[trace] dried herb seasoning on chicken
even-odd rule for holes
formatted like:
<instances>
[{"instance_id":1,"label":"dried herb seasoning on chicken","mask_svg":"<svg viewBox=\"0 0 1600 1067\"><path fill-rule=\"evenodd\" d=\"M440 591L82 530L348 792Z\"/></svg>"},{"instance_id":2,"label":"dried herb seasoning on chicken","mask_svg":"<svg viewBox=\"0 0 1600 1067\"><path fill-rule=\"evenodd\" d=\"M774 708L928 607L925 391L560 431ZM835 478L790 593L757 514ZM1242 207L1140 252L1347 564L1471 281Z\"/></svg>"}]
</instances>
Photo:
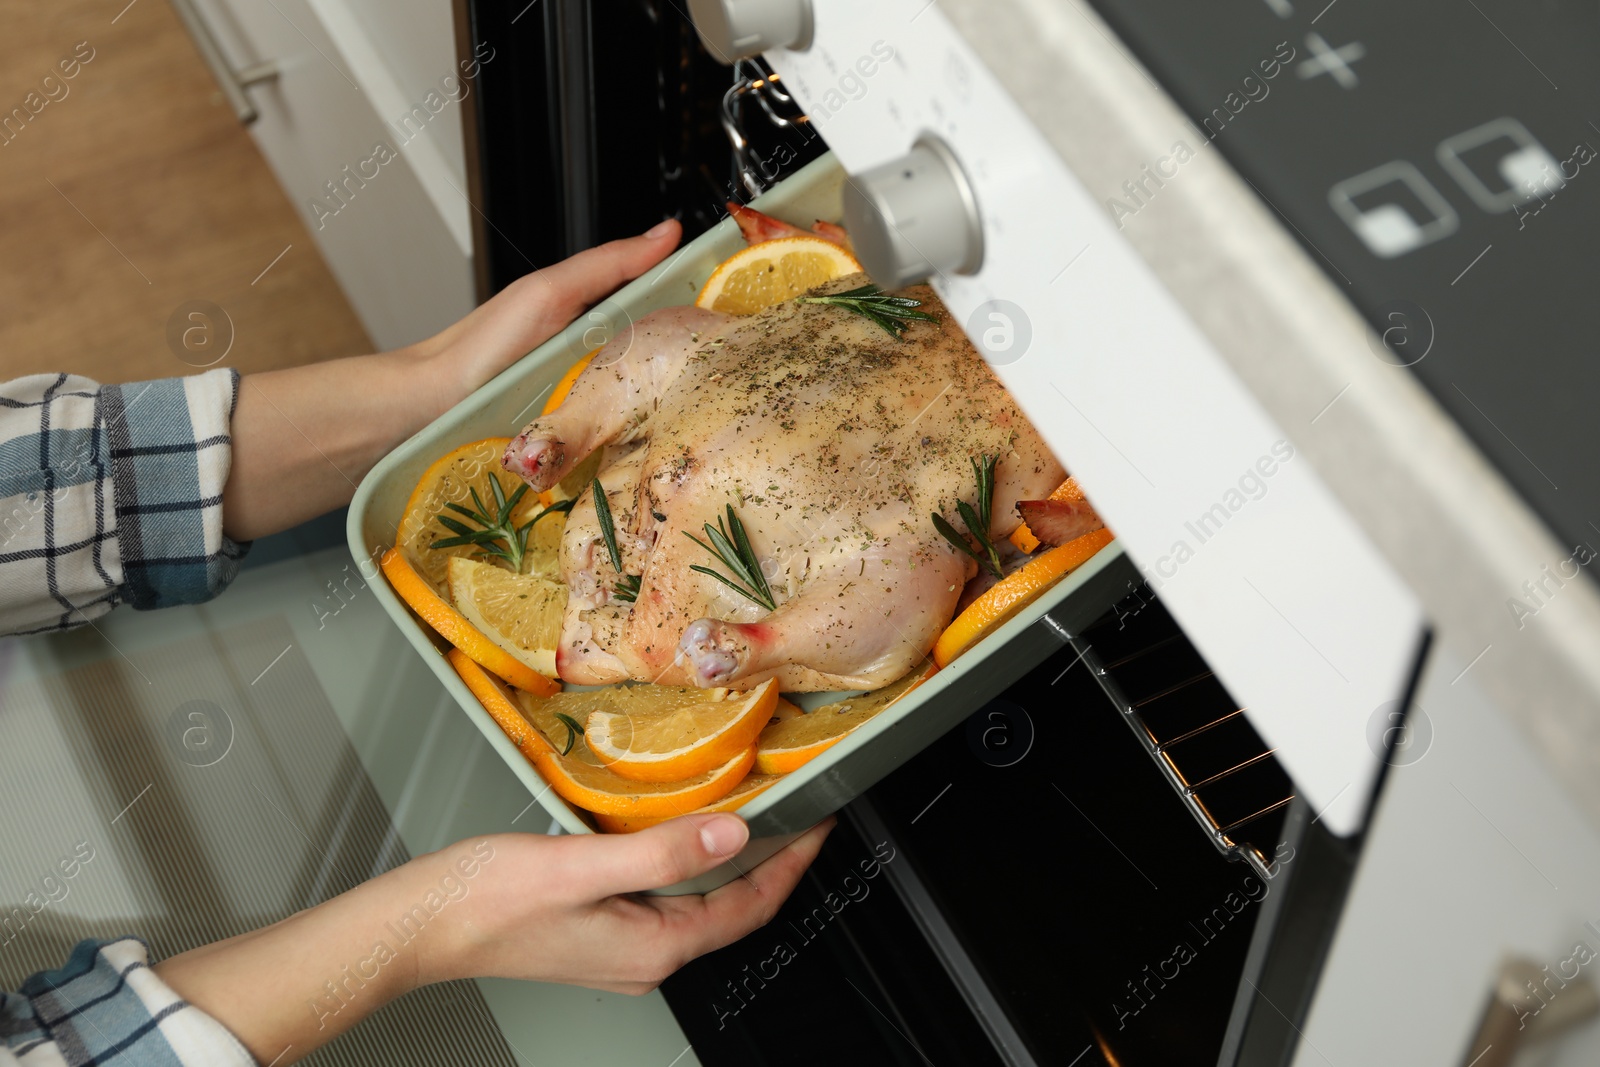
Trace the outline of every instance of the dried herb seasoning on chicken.
<instances>
[{"instance_id":1,"label":"dried herb seasoning on chicken","mask_svg":"<svg viewBox=\"0 0 1600 1067\"><path fill-rule=\"evenodd\" d=\"M1019 524L1017 502L1044 499L1064 480L1064 469L928 287L896 291L933 320L908 319L898 333L823 300L790 301L740 319L685 306L644 315L585 368L563 405L527 426L506 451L506 467L538 490L546 490L598 449L617 553L613 562L590 489L573 506L562 540L562 577L571 591L556 664L563 679L585 685L636 679L675 685L750 687L773 677L785 691L873 689L900 678L924 657L950 619L978 560L956 549L929 516L963 529L988 503L985 545L1000 545ZM775 608L729 587L729 569L701 543L732 505ZM867 281L857 274L812 290L811 297L847 294ZM974 461L996 459L987 484L974 484ZM617 597L618 582L638 579L632 602Z\"/></svg>"}]
</instances>

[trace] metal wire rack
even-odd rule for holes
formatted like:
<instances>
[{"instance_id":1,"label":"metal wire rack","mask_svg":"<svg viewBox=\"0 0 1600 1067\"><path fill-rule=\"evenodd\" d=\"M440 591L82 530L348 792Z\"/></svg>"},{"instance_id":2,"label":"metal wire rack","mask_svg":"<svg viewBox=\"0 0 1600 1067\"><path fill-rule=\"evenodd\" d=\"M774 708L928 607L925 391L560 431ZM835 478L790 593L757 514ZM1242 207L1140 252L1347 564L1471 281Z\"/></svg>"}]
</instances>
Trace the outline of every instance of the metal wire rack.
<instances>
[{"instance_id":1,"label":"metal wire rack","mask_svg":"<svg viewBox=\"0 0 1600 1067\"><path fill-rule=\"evenodd\" d=\"M1265 879L1277 874L1272 858L1280 838L1284 816L1295 795L1292 781L1233 699L1153 594L1140 589L1072 639L1073 646L1214 845L1229 858L1245 861Z\"/></svg>"},{"instance_id":2,"label":"metal wire rack","mask_svg":"<svg viewBox=\"0 0 1600 1067\"><path fill-rule=\"evenodd\" d=\"M747 102L755 102L773 127L780 131L795 131L807 121L795 100L781 88L781 78L760 59L742 59L734 64L734 82L724 95L721 104L721 122L733 150L737 178L749 195L756 196L767 190L778 175L783 161L765 159L743 126Z\"/></svg>"}]
</instances>

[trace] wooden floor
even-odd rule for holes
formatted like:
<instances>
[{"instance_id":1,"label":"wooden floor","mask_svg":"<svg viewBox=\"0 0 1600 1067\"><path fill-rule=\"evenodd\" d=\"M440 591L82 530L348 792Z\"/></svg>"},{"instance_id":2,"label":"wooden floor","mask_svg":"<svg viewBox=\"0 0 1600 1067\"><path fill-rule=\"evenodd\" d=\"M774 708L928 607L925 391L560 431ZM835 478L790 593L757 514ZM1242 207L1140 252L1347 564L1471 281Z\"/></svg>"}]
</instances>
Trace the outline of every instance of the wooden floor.
<instances>
[{"instance_id":1,"label":"wooden floor","mask_svg":"<svg viewBox=\"0 0 1600 1067\"><path fill-rule=\"evenodd\" d=\"M38 110L25 125L13 117L0 131L0 380L38 372L70 371L111 383L187 374L208 360L169 344L169 318L190 301L208 301L224 309L234 340L222 363L246 373L372 350L364 331L260 153L227 105L167 0L0 0L0 118ZM190 320L190 352L212 327L214 345L226 340L227 323ZM60 77L59 61L74 58L75 49L93 57L69 80Z\"/></svg>"}]
</instances>

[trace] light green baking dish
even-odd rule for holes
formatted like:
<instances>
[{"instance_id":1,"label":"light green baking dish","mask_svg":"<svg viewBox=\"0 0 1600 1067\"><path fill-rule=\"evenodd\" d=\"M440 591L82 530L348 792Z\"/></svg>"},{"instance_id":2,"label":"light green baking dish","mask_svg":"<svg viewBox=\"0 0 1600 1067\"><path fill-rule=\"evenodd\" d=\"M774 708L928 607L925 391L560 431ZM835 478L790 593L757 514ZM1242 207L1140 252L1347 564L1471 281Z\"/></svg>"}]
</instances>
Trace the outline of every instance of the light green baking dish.
<instances>
[{"instance_id":1,"label":"light green baking dish","mask_svg":"<svg viewBox=\"0 0 1600 1067\"><path fill-rule=\"evenodd\" d=\"M704 892L729 881L787 844L798 834L852 800L1029 671L1123 595L1136 572L1116 541L951 665L821 755L739 809L751 826L751 839L739 857L699 878L662 891L668 893ZM630 284L452 409L379 462L362 482L349 509L346 535L357 561L374 561L392 541L407 498L425 468L449 449L472 440L518 433L569 365L634 319L657 308L691 302L713 267L744 244L731 218L697 239L643 277ZM444 659L445 644L380 580L371 585L384 608L499 755L564 829L573 833L594 833L583 815L549 790L539 773L509 741ZM777 217L805 225L816 219L838 219L844 174L829 154L806 167L751 205Z\"/></svg>"}]
</instances>

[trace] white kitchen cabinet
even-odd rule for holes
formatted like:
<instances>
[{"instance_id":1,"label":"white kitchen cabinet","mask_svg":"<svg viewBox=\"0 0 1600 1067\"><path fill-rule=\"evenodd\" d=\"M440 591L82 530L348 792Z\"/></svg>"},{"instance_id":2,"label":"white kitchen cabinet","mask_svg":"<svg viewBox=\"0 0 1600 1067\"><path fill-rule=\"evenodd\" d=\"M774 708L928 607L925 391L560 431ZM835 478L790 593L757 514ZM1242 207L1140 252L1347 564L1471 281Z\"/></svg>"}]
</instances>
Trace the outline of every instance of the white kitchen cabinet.
<instances>
[{"instance_id":1,"label":"white kitchen cabinet","mask_svg":"<svg viewBox=\"0 0 1600 1067\"><path fill-rule=\"evenodd\" d=\"M381 5L365 0L195 0L200 20L236 71L262 63L276 64L278 77L245 90L260 116L249 128L268 163L297 210L376 346L390 348L416 341L449 325L474 307L470 216L462 141L462 103L468 91L456 50L450 5L416 0Z\"/></svg>"}]
</instances>

